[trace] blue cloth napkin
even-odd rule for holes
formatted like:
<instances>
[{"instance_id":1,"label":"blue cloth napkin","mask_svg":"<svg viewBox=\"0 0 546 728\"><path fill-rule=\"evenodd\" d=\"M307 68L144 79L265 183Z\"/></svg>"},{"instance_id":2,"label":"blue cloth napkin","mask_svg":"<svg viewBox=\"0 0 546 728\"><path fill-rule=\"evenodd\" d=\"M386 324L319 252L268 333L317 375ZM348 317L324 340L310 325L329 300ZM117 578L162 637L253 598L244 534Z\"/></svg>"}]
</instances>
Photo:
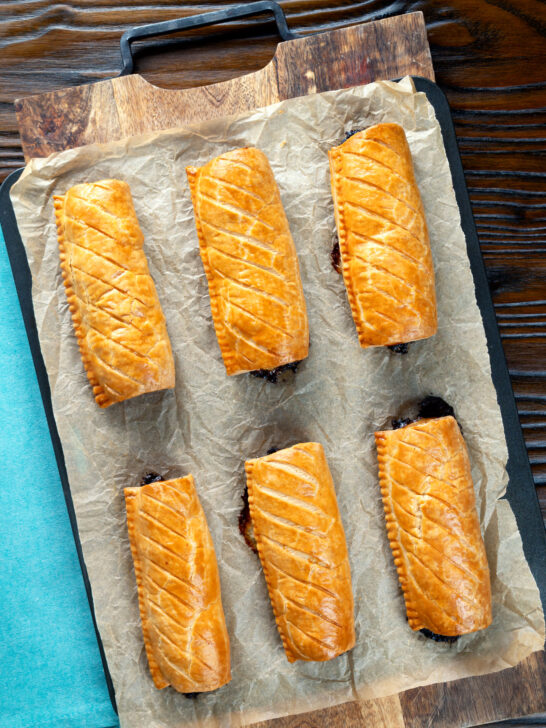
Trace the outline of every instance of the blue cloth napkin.
<instances>
[{"instance_id":1,"label":"blue cloth napkin","mask_svg":"<svg viewBox=\"0 0 546 728\"><path fill-rule=\"evenodd\" d=\"M64 497L3 236L0 228L0 466L1 470L0 509L0 728L105 728L119 725L110 700Z\"/></svg>"}]
</instances>

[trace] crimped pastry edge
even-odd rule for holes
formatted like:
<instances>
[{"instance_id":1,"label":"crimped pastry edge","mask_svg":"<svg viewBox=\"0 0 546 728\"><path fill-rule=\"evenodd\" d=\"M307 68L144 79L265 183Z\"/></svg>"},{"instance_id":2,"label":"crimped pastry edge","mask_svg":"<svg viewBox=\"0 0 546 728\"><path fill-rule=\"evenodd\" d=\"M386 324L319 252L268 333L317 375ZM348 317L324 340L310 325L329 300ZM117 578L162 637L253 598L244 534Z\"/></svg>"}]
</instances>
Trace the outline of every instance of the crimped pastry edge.
<instances>
[{"instance_id":1,"label":"crimped pastry edge","mask_svg":"<svg viewBox=\"0 0 546 728\"><path fill-rule=\"evenodd\" d=\"M201 220L197 203L197 182L202 168L191 167L186 168L194 212L194 216L201 258L207 279L213 323L222 357L227 374L231 376L243 372L238 369L235 362L236 357L233 349L228 342L221 319L219 304L220 295L216 286L216 281L213 275L209 264L205 239L201 225Z\"/></svg>"},{"instance_id":2,"label":"crimped pastry edge","mask_svg":"<svg viewBox=\"0 0 546 728\"><path fill-rule=\"evenodd\" d=\"M339 146L329 150L329 157L331 173L331 184L335 213L341 257L341 264L343 277L348 298L360 345L363 349L370 346L364 339L364 333L363 328L360 324L359 313L350 273L348 246L343 206L339 204L340 188L340 175L341 155Z\"/></svg>"},{"instance_id":3,"label":"crimped pastry edge","mask_svg":"<svg viewBox=\"0 0 546 728\"><path fill-rule=\"evenodd\" d=\"M418 612L411 599L407 585L407 577L405 560L396 535L396 530L395 519L388 490L388 481L383 466L386 459L386 435L382 432L376 432L375 435L379 468L379 479L381 492L385 515L387 534L394 561L404 598L408 622L411 630L418 631L425 628L425 625L420 621Z\"/></svg>"},{"instance_id":4,"label":"crimped pastry edge","mask_svg":"<svg viewBox=\"0 0 546 728\"><path fill-rule=\"evenodd\" d=\"M237 364L237 354L226 336L218 301L222 298L216 287L217 281L211 270L206 252L207 248L204 234L202 229L200 216L197 209L197 183L202 170L216 158L201 167L188 166L186 170L192 201L201 257L207 279L212 316L216 334L226 371L229 376L259 371L259 365L252 369L244 368ZM299 260L276 180L271 169L274 184L277 188L280 204L292 245L296 266L296 278L299 282L305 320L305 344L302 351L295 354L288 352L283 356L277 355L278 360L272 370L288 364L302 362L309 355L309 328L306 302L302 284ZM244 149L252 149L263 155L269 163L263 152L256 148L250 147Z\"/></svg>"},{"instance_id":5,"label":"crimped pastry edge","mask_svg":"<svg viewBox=\"0 0 546 728\"><path fill-rule=\"evenodd\" d=\"M65 244L64 209L65 195L53 197L58 243L60 254L60 264L63 281L76 337L82 361L93 392L95 400L101 408L105 408L115 403L116 400L112 399L105 391L95 376L90 362L84 335L82 331L82 321L77 298L72 285Z\"/></svg>"},{"instance_id":6,"label":"crimped pastry edge","mask_svg":"<svg viewBox=\"0 0 546 728\"><path fill-rule=\"evenodd\" d=\"M144 587L142 577L140 559L137 551L135 533L135 524L139 487L130 487L124 489L124 493L126 505L128 531L137 587L139 607L144 643L150 671L154 684L159 689L163 689L171 684L165 678L159 666L155 660L148 631L148 619L144 596Z\"/></svg>"},{"instance_id":7,"label":"crimped pastry edge","mask_svg":"<svg viewBox=\"0 0 546 728\"><path fill-rule=\"evenodd\" d=\"M299 659L292 650L284 630L281 625L280 620L280 616L271 595L272 588L270 576L267 566L267 561L263 553L263 547L261 537L255 530L254 532L258 553L264 574L273 611L278 630L288 662L292 663ZM254 497L253 488L255 483L254 478L254 467L256 459L245 462L245 469L247 481L248 497L249 506L251 521L254 521Z\"/></svg>"},{"instance_id":8,"label":"crimped pastry edge","mask_svg":"<svg viewBox=\"0 0 546 728\"><path fill-rule=\"evenodd\" d=\"M338 204L341 175L340 171L342 148L354 135L350 135L345 141L328 151L331 174L331 186L340 251L343 277L348 298L360 345L363 348L371 348L391 345L403 342L387 342L383 344L371 344L364 340L364 328L360 325L359 312L354 291L352 285L348 260L348 251L347 234L344 216L343 206ZM424 333L417 337L408 337L404 343L410 343L425 340L435 335L438 329L438 315L435 284L433 290L435 314L435 319L433 329L430 333ZM404 129L399 124L391 122L380 122L356 133L355 135L364 134L375 128L383 126L395 126ZM411 159L414 181L418 191L422 209L422 214L427 225L422 199L415 178L413 159ZM435 276L434 267L432 263L432 276Z\"/></svg>"}]
</instances>

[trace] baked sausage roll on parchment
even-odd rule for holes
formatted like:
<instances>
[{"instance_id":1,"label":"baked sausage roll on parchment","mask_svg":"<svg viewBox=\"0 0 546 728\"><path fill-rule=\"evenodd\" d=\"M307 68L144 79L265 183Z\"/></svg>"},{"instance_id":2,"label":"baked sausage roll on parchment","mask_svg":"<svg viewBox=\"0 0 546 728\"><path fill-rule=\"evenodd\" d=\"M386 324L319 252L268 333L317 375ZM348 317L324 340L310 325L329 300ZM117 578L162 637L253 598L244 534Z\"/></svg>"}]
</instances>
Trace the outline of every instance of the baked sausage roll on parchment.
<instances>
[{"instance_id":1,"label":"baked sausage roll on parchment","mask_svg":"<svg viewBox=\"0 0 546 728\"><path fill-rule=\"evenodd\" d=\"M344 280L361 347L392 346L430 337L437 332L437 323L434 272L424 211L414 174L411 155L404 131L398 124L382 123L352 135L341 145L330 150L331 183Z\"/></svg>"},{"instance_id":2,"label":"baked sausage roll on parchment","mask_svg":"<svg viewBox=\"0 0 546 728\"><path fill-rule=\"evenodd\" d=\"M146 652L151 673L155 686L160 689L170 685L179 692L201 692L215 690L230 681L230 648L221 599L220 584L215 552L204 514L196 493L192 475L181 478L156 482L124 489L129 534L138 590L139 606Z\"/></svg>"},{"instance_id":3,"label":"baked sausage roll on parchment","mask_svg":"<svg viewBox=\"0 0 546 728\"><path fill-rule=\"evenodd\" d=\"M278 628L288 661L326 661L352 648L355 642L352 585L345 536L339 513L332 477L321 444L309 442L301 444L246 462L248 499L254 534Z\"/></svg>"},{"instance_id":4,"label":"baked sausage roll on parchment","mask_svg":"<svg viewBox=\"0 0 546 728\"><path fill-rule=\"evenodd\" d=\"M309 335L306 309L296 252L276 182L266 156L258 149L244 148L234 150L215 158L200 168L190 167L186 169L190 186L201 255L208 282L213 320L222 356L228 375L257 370L269 370L304 359L308 353Z\"/></svg>"},{"instance_id":5,"label":"baked sausage roll on parchment","mask_svg":"<svg viewBox=\"0 0 546 728\"><path fill-rule=\"evenodd\" d=\"M173 356L164 317L143 249L143 237L135 212L128 183L116 180L103 180L95 183L79 184L71 188L62 196L54 196L54 202L62 273L70 310L83 362L97 403L102 407L148 392L174 387L175 376Z\"/></svg>"},{"instance_id":6,"label":"baked sausage roll on parchment","mask_svg":"<svg viewBox=\"0 0 546 728\"><path fill-rule=\"evenodd\" d=\"M452 416L431 419L422 419L398 429L376 432L380 482L389 539L405 600L408 621L412 630L426 630L434 636L454 637L486 628L492 622L490 575L478 517L467 449L457 422Z\"/></svg>"}]
</instances>

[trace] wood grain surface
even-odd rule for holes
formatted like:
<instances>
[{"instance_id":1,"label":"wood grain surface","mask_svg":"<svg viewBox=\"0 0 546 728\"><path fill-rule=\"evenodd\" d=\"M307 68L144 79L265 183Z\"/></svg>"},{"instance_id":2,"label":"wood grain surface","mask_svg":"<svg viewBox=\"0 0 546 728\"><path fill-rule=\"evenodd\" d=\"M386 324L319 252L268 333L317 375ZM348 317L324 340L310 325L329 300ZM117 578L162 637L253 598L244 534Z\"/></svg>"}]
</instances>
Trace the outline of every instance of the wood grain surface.
<instances>
[{"instance_id":1,"label":"wood grain surface","mask_svg":"<svg viewBox=\"0 0 546 728\"><path fill-rule=\"evenodd\" d=\"M437 80L450 101L481 244L539 497L546 515L546 135L546 7L541 0L450 0L336 2L319 0L287 0L282 3L291 29L305 34L416 10L424 12ZM48 0L0 1L0 179L23 164L13 104L16 98L111 78L119 72L119 36L128 27L221 8L223 4L209 2L176 4L170 0L126 0L121 6L108 0L53 3ZM352 703L329 710L260 724L260 728L319 728L343 726L438 728L479 724L544 710L546 675L544 655L539 652L514 669L479 678L412 690L394 697L359 705ZM235 23L227 29L206 30L187 38L170 37L161 41L153 56L139 50L136 69L151 83L167 88L183 88L220 82L264 67L272 58L278 41L270 25L258 20ZM510 721L506 726L546 725L546 714L536 718Z\"/></svg>"},{"instance_id":2,"label":"wood grain surface","mask_svg":"<svg viewBox=\"0 0 546 728\"><path fill-rule=\"evenodd\" d=\"M422 13L409 13L380 20L307 36L279 43L270 62L257 71L214 84L186 89L165 89L151 84L137 73L95 83L73 87L16 100L15 107L25 160L96 142L101 143L149 132L163 130L221 116L240 113L298 96L408 75L420 75L435 80Z\"/></svg>"}]
</instances>

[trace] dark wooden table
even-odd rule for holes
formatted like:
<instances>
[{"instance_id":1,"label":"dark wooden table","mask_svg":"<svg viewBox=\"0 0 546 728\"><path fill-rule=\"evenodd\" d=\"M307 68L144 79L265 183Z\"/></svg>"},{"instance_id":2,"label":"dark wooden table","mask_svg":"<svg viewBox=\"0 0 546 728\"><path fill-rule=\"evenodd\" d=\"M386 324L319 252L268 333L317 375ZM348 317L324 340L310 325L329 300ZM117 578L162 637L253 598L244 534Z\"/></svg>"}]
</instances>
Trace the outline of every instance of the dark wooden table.
<instances>
[{"instance_id":1,"label":"dark wooden table","mask_svg":"<svg viewBox=\"0 0 546 728\"><path fill-rule=\"evenodd\" d=\"M546 6L543 0L449 0L339 2L330 0L281 0L291 29L306 34L415 10L424 11L437 80L450 102L489 280L542 511L546 518ZM105 0L53 3L48 0L4 0L0 5L0 180L24 164L13 106L15 98L117 76L120 68L119 36L129 27L221 8L225 3L126 0L121 4ZM218 82L260 68L271 59L277 42L271 26L257 20L234 25L229 31L211 31L211 40L169 38L159 42L159 51L150 56L138 51L137 70L154 84L168 88L182 88ZM546 726L546 715L502 724L513 726Z\"/></svg>"}]
</instances>

